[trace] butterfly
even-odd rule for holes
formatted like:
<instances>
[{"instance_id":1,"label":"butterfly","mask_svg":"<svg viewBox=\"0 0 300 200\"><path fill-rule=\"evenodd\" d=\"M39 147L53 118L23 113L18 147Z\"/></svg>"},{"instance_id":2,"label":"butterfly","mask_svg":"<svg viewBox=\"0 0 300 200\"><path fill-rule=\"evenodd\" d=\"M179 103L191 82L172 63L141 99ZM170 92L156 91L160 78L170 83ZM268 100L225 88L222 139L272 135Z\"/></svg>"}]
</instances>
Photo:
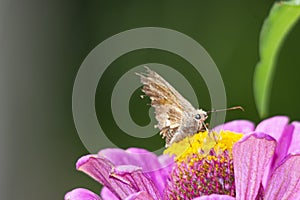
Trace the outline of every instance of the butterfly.
<instances>
[{"instance_id":1,"label":"butterfly","mask_svg":"<svg viewBox=\"0 0 300 200\"><path fill-rule=\"evenodd\" d=\"M142 91L151 98L151 105L155 110L155 117L158 123L155 127L160 129L160 134L166 141L166 147L168 147L173 143L178 142L186 137L194 134L206 128L205 121L208 117L208 113L202 109L197 109L193 107L191 103L187 100L173 87L163 78L159 74L152 70L146 67L146 73L136 73L140 78L141 82L143 85Z\"/></svg>"},{"instance_id":2,"label":"butterfly","mask_svg":"<svg viewBox=\"0 0 300 200\"><path fill-rule=\"evenodd\" d=\"M173 143L178 142L184 139L185 137L193 135L198 132L208 130L205 120L207 119L209 113L223 111L239 109L243 111L245 110L240 106L231 107L231 108L208 111L201 109L197 109L193 107L191 103L184 98L181 94L156 72L145 66L146 72L144 73L136 73L140 78L141 82L143 85L142 91L151 98L151 105L155 110L155 117L158 123L155 127L160 129L160 134L166 141L165 147L169 147Z\"/></svg>"}]
</instances>

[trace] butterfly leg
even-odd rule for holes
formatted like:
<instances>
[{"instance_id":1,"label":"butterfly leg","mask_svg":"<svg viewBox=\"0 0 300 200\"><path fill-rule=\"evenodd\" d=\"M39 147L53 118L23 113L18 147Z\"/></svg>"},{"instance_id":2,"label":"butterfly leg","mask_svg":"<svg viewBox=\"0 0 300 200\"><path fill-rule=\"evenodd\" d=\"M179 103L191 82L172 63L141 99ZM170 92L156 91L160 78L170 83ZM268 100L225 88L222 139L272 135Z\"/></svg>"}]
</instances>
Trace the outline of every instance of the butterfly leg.
<instances>
[{"instance_id":1,"label":"butterfly leg","mask_svg":"<svg viewBox=\"0 0 300 200\"><path fill-rule=\"evenodd\" d=\"M205 128L206 131L210 131L209 130L207 126L205 122L204 124L204 120L202 123L204 128Z\"/></svg>"},{"instance_id":2,"label":"butterfly leg","mask_svg":"<svg viewBox=\"0 0 300 200\"><path fill-rule=\"evenodd\" d=\"M196 156L200 161L201 159L200 154L204 153L203 152L202 148L201 150L200 148L199 152L193 152L193 156ZM191 140L191 136L188 136L188 141L191 149L193 149L192 141Z\"/></svg>"},{"instance_id":3,"label":"butterfly leg","mask_svg":"<svg viewBox=\"0 0 300 200\"><path fill-rule=\"evenodd\" d=\"M190 137L191 136L188 136L188 140L190 147L191 149L192 147L192 143Z\"/></svg>"},{"instance_id":4,"label":"butterfly leg","mask_svg":"<svg viewBox=\"0 0 300 200\"><path fill-rule=\"evenodd\" d=\"M212 136L215 142L217 143L217 136L214 131L210 131L208 128L208 124L207 124L203 122L202 121L203 128L204 126L205 131L207 131L209 136ZM203 132L203 129L202 130Z\"/></svg>"}]
</instances>

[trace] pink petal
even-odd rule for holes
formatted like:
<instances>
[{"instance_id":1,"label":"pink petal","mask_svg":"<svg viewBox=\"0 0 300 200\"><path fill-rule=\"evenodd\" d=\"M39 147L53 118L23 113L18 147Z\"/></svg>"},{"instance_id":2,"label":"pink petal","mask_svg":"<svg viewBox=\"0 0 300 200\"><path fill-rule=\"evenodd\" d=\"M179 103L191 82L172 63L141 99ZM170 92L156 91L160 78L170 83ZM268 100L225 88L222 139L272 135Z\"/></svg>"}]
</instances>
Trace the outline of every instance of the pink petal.
<instances>
[{"instance_id":1,"label":"pink petal","mask_svg":"<svg viewBox=\"0 0 300 200\"><path fill-rule=\"evenodd\" d=\"M103 185L109 189L116 197L120 199L124 199L130 195L137 192L141 191L145 191L152 195L157 197L157 199L160 199L160 195L158 191L153 184L149 178L145 176L139 168L135 166L121 166L115 167L110 161L105 158L93 155L89 155L83 157L78 160L77 165L78 170L82 171L89 175Z\"/></svg>"},{"instance_id":2,"label":"pink petal","mask_svg":"<svg viewBox=\"0 0 300 200\"><path fill-rule=\"evenodd\" d=\"M129 147L126 151L131 153L142 154L150 154L148 153L152 154L154 154L145 149L140 148L136 148L132 147L130 149Z\"/></svg>"},{"instance_id":3,"label":"pink petal","mask_svg":"<svg viewBox=\"0 0 300 200\"><path fill-rule=\"evenodd\" d=\"M115 148L110 148L102 150L98 153L99 156L103 156L107 158L109 160L115 165L133 165L137 166L142 167L144 172L147 172L156 170L161 168L162 166L158 159L158 157L153 153L143 149L133 148L128 149L126 150Z\"/></svg>"},{"instance_id":4,"label":"pink petal","mask_svg":"<svg viewBox=\"0 0 300 200\"><path fill-rule=\"evenodd\" d=\"M153 198L147 193L143 191L136 193L129 196L124 200L153 200Z\"/></svg>"},{"instance_id":5,"label":"pink petal","mask_svg":"<svg viewBox=\"0 0 300 200\"><path fill-rule=\"evenodd\" d=\"M286 125L279 140L277 143L276 151L274 156L272 165L273 169L272 170L279 165L288 154L288 151L290 147L294 133L294 126L292 125Z\"/></svg>"},{"instance_id":6,"label":"pink petal","mask_svg":"<svg viewBox=\"0 0 300 200\"><path fill-rule=\"evenodd\" d=\"M121 184L117 181L113 179L111 179L109 175L112 170L114 166L110 161L106 159L101 157L97 157L97 155L88 155L80 158L76 163L77 169L84 172L93 178L100 183L107 187L117 198L122 199L126 198L129 195L138 191L133 190L130 186L125 184Z\"/></svg>"},{"instance_id":7,"label":"pink petal","mask_svg":"<svg viewBox=\"0 0 300 200\"><path fill-rule=\"evenodd\" d=\"M255 132L260 132L265 133L271 136L277 141L279 141L280 137L281 137L286 125L288 124L289 120L289 118L285 116L276 116L274 117L269 118L265 120L264 120L258 124L255 130Z\"/></svg>"},{"instance_id":8,"label":"pink petal","mask_svg":"<svg viewBox=\"0 0 300 200\"><path fill-rule=\"evenodd\" d=\"M286 125L283 131L281 136L277 142L277 144L275 152L271 161L266 169L263 179L263 185L265 188L267 184L271 175L276 167L284 160L288 153L288 150L290 146L294 130L294 126L290 125Z\"/></svg>"},{"instance_id":9,"label":"pink petal","mask_svg":"<svg viewBox=\"0 0 300 200\"><path fill-rule=\"evenodd\" d=\"M238 142L234 145L233 150L233 159L235 176L236 194L236 199L255 199L256 196L259 190L261 181L266 167L273 155L275 150L276 144L275 140L271 137L263 133L258 133L256 132L251 134L246 135Z\"/></svg>"},{"instance_id":10,"label":"pink petal","mask_svg":"<svg viewBox=\"0 0 300 200\"><path fill-rule=\"evenodd\" d=\"M269 200L289 200L300 199L300 154L296 154L298 155L292 155L288 156L284 162L277 168L274 171L270 179L269 184L267 187L264 199Z\"/></svg>"},{"instance_id":11,"label":"pink petal","mask_svg":"<svg viewBox=\"0 0 300 200\"><path fill-rule=\"evenodd\" d=\"M101 198L96 194L86 189L82 188L79 188L75 189L67 193L64 198L66 200L101 200Z\"/></svg>"},{"instance_id":12,"label":"pink petal","mask_svg":"<svg viewBox=\"0 0 300 200\"><path fill-rule=\"evenodd\" d=\"M254 124L252 122L245 120L235 120L218 126L212 129L215 131L219 132L222 130L226 130L238 133L242 133L246 134L253 131L254 129Z\"/></svg>"},{"instance_id":13,"label":"pink petal","mask_svg":"<svg viewBox=\"0 0 300 200\"><path fill-rule=\"evenodd\" d=\"M214 194L207 196L203 196L192 199L194 200L235 200L235 198L227 195L221 195Z\"/></svg>"},{"instance_id":14,"label":"pink petal","mask_svg":"<svg viewBox=\"0 0 300 200\"><path fill-rule=\"evenodd\" d=\"M159 192L151 180L143 174L141 169L139 167L127 165L122 165L114 168L111 173L110 176L121 182L119 183L123 183L128 185L136 191L144 191L155 199L160 200L158 199L162 199Z\"/></svg>"},{"instance_id":15,"label":"pink petal","mask_svg":"<svg viewBox=\"0 0 300 200\"><path fill-rule=\"evenodd\" d=\"M273 171L278 165L285 157L287 154L292 135L292 127L288 126L289 118L285 116L276 116L267 119L263 121L256 127L256 131L265 133L273 137L277 142L277 146L273 157L271 161L265 171L265 173L263 179L263 186L266 187L269 178Z\"/></svg>"},{"instance_id":16,"label":"pink petal","mask_svg":"<svg viewBox=\"0 0 300 200\"><path fill-rule=\"evenodd\" d=\"M98 155L106 157L109 160L115 165L133 165L141 167L144 173L150 176L152 180L156 186L159 190L161 195L163 194L163 190L165 187L166 181L167 179L166 174L169 174L170 169L174 163L173 158L168 156L164 156L163 159L158 158L155 154L144 149L136 148L130 148L126 150L119 149L115 148L107 149L99 151Z\"/></svg>"},{"instance_id":17,"label":"pink petal","mask_svg":"<svg viewBox=\"0 0 300 200\"><path fill-rule=\"evenodd\" d=\"M291 142L289 146L288 153L289 154L291 154L300 153L300 144L299 146L300 142L300 122L294 122L290 125L293 127L293 132Z\"/></svg>"},{"instance_id":18,"label":"pink petal","mask_svg":"<svg viewBox=\"0 0 300 200\"><path fill-rule=\"evenodd\" d=\"M161 182L160 185L164 191L166 181L170 174L172 170L174 163L174 157L170 157L170 155L166 154L162 154L164 155L160 155L158 158L159 161L163 167L159 170L160 177L159 178L162 180L163 184ZM156 177L156 182L159 182L158 177ZM151 177L157 174L150 174ZM155 181L154 182L155 184Z\"/></svg>"},{"instance_id":19,"label":"pink petal","mask_svg":"<svg viewBox=\"0 0 300 200\"><path fill-rule=\"evenodd\" d=\"M101 196L103 199L104 200L119 200L108 188L104 187L103 187L101 191Z\"/></svg>"}]
</instances>

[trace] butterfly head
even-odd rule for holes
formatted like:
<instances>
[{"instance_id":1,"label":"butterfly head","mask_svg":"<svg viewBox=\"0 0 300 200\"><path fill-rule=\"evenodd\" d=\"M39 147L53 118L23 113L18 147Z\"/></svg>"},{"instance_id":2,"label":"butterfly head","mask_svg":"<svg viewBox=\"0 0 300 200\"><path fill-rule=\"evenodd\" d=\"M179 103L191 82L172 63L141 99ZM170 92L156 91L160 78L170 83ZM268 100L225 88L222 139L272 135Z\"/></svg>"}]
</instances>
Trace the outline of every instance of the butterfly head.
<instances>
[{"instance_id":1,"label":"butterfly head","mask_svg":"<svg viewBox=\"0 0 300 200\"><path fill-rule=\"evenodd\" d=\"M200 123L204 122L207 118L208 117L207 112L203 111L205 110L199 109L194 113L194 118L195 120L200 122Z\"/></svg>"}]
</instances>

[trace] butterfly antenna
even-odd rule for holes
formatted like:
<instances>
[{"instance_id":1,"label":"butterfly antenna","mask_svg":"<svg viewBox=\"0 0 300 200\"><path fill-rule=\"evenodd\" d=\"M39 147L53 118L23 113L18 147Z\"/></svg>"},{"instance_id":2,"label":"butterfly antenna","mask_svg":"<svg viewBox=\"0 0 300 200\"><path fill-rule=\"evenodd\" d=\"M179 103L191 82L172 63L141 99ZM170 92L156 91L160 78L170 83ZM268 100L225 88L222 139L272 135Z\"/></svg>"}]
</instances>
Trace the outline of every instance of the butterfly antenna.
<instances>
[{"instance_id":1,"label":"butterfly antenna","mask_svg":"<svg viewBox=\"0 0 300 200\"><path fill-rule=\"evenodd\" d=\"M237 106L233 107L224 109L219 109L215 110L207 111L208 115L209 113L218 112L222 112L232 110L237 110L238 109L244 111L243 107L239 106Z\"/></svg>"},{"instance_id":2,"label":"butterfly antenna","mask_svg":"<svg viewBox=\"0 0 300 200\"><path fill-rule=\"evenodd\" d=\"M244 111L243 107L239 106L234 106L236 107L232 107L224 109L219 109L215 110L207 111L207 115L208 114L216 112L222 112L232 110L236 110L238 109ZM216 143L218 143L218 138L214 131L209 131L209 135L211 135Z\"/></svg>"}]
</instances>

